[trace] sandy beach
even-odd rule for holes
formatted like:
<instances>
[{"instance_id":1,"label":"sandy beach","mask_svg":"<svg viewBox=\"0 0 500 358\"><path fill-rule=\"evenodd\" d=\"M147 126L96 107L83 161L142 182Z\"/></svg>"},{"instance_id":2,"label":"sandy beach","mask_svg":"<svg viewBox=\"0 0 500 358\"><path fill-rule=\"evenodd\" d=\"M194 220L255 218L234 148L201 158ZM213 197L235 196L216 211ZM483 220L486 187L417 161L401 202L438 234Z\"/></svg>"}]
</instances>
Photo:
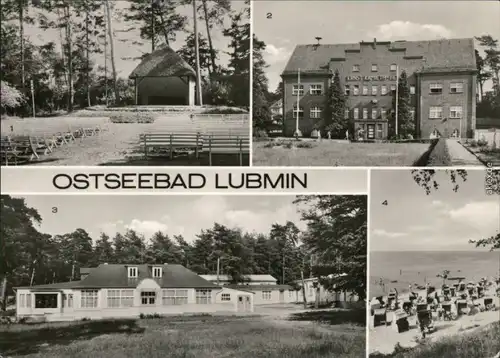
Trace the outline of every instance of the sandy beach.
<instances>
[{"instance_id":1,"label":"sandy beach","mask_svg":"<svg viewBox=\"0 0 500 358\"><path fill-rule=\"evenodd\" d=\"M481 312L473 315L463 315L456 320L446 321L437 319L437 313L433 312L433 321L435 329L432 333L427 335L426 339L422 341L422 335L418 326L416 315L408 317L410 328L408 332L398 333L396 324L394 322L389 325L374 327L373 316L370 317L369 334L369 353L391 354L398 343L401 347L409 348L414 347L421 343L434 341L447 336L481 329L489 324L500 321L500 311L494 310ZM485 291L485 298L492 297L497 310L500 304L500 299L495 294L497 286L494 284ZM408 299L408 294L400 294L399 299L402 302ZM387 313L388 320L392 320L393 311ZM419 296L425 297L425 291L418 291ZM386 296L383 300L387 300Z\"/></svg>"}]
</instances>

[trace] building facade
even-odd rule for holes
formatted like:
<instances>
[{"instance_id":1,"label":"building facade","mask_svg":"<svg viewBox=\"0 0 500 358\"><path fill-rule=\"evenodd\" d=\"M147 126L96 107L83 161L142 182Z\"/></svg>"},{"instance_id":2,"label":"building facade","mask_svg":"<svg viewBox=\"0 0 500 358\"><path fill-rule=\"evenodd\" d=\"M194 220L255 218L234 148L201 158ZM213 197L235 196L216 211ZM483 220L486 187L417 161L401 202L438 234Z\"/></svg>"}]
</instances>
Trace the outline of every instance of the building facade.
<instances>
[{"instance_id":1,"label":"building facade","mask_svg":"<svg viewBox=\"0 0 500 358\"><path fill-rule=\"evenodd\" d=\"M378 42L375 38L372 42L362 42L354 44L322 45L297 45L282 75L284 86L283 106L284 110L284 134L291 137L295 132L298 111L298 126L304 136L308 136L324 119L324 112L327 101L326 93L334 74L338 69L347 100L345 118L349 120L351 131L358 133L361 128L363 140L387 139L398 77L404 71L407 76L410 93L411 109L416 138L428 138L433 136L473 138L475 126L476 94L476 65L473 39L454 39L423 41Z\"/></svg>"},{"instance_id":2,"label":"building facade","mask_svg":"<svg viewBox=\"0 0 500 358\"><path fill-rule=\"evenodd\" d=\"M129 317L136 317L142 314L154 314L175 315L189 313L212 313L217 312L238 313L253 312L253 293L215 285L180 265L111 265L103 264L94 269L82 268L80 281L67 282L16 288L16 312L17 318L41 319L47 321L57 321Z\"/></svg>"}]
</instances>

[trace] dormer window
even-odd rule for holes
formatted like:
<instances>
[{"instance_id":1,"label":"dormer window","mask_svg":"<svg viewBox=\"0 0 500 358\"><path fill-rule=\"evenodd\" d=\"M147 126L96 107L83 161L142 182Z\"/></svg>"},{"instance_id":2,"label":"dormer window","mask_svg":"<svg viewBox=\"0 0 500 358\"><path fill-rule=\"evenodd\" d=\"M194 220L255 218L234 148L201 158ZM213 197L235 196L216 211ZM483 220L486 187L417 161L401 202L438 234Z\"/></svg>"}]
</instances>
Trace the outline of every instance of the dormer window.
<instances>
[{"instance_id":1,"label":"dormer window","mask_svg":"<svg viewBox=\"0 0 500 358\"><path fill-rule=\"evenodd\" d=\"M137 267L128 267L128 278L137 278L138 276L138 271Z\"/></svg>"},{"instance_id":2,"label":"dormer window","mask_svg":"<svg viewBox=\"0 0 500 358\"><path fill-rule=\"evenodd\" d=\"M162 276L162 268L160 267L153 267L153 278L161 278Z\"/></svg>"},{"instance_id":3,"label":"dormer window","mask_svg":"<svg viewBox=\"0 0 500 358\"><path fill-rule=\"evenodd\" d=\"M373 72L377 72L378 70L378 66L376 64L372 64L371 67L371 71Z\"/></svg>"},{"instance_id":4,"label":"dormer window","mask_svg":"<svg viewBox=\"0 0 500 358\"><path fill-rule=\"evenodd\" d=\"M360 69L358 64L354 64L356 65L353 65L352 70L352 72L359 72L360 70Z\"/></svg>"},{"instance_id":5,"label":"dormer window","mask_svg":"<svg viewBox=\"0 0 500 358\"><path fill-rule=\"evenodd\" d=\"M393 72L397 71L397 64L391 64L390 67L390 71Z\"/></svg>"}]
</instances>

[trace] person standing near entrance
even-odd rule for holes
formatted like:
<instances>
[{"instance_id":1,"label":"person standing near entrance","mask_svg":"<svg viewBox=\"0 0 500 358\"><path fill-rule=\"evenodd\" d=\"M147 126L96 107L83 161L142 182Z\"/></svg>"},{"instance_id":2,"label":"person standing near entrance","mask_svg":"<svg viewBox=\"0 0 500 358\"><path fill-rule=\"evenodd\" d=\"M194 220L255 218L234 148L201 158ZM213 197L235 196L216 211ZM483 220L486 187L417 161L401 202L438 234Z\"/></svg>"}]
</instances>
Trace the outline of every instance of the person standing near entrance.
<instances>
[{"instance_id":1,"label":"person standing near entrance","mask_svg":"<svg viewBox=\"0 0 500 358\"><path fill-rule=\"evenodd\" d=\"M349 130L347 129L345 133L345 139L348 140L349 140Z\"/></svg>"}]
</instances>

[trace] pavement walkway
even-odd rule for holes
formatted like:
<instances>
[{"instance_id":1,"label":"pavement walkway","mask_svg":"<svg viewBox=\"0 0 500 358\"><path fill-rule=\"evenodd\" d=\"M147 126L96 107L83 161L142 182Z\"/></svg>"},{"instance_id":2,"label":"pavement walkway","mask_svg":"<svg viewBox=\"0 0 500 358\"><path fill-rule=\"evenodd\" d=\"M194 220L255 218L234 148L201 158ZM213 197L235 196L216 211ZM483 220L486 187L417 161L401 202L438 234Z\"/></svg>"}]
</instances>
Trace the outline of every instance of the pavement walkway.
<instances>
[{"instance_id":1,"label":"pavement walkway","mask_svg":"<svg viewBox=\"0 0 500 358\"><path fill-rule=\"evenodd\" d=\"M462 144L455 139L446 139L446 143L450 157L452 162L451 165L454 166L468 167L471 166L475 167L480 166L484 166L482 162L474 155L461 145Z\"/></svg>"}]
</instances>

